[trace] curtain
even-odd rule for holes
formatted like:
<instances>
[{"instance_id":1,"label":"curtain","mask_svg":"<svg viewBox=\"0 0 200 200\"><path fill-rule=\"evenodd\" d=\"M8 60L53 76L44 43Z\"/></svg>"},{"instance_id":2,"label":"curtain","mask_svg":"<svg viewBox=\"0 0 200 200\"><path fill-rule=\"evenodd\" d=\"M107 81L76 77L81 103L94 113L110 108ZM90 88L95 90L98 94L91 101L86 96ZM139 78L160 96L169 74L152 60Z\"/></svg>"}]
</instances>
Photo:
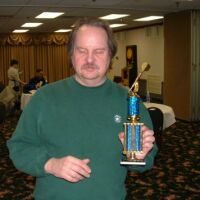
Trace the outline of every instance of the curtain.
<instances>
[{"instance_id":1,"label":"curtain","mask_svg":"<svg viewBox=\"0 0 200 200\"><path fill-rule=\"evenodd\" d=\"M7 75L7 71L10 65L10 60L15 59L19 61L20 70L22 73L20 78L24 81L28 82L32 76L33 77L37 68L43 68L44 73L47 77L48 82L53 82L67 77L71 74L71 70L69 66L68 56L67 49L68 36L65 34L44 34L36 35L15 34L11 35L4 35L0 36L0 81L7 85L8 80Z\"/></svg>"}]
</instances>

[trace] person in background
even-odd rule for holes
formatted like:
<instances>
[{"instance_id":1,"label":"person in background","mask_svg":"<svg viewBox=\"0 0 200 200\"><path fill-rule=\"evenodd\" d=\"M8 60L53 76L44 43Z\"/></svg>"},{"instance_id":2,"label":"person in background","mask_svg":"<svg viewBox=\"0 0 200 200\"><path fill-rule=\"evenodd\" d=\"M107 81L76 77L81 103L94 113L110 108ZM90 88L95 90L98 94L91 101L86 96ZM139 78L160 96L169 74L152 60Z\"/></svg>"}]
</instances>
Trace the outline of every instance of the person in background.
<instances>
[{"instance_id":1,"label":"person in background","mask_svg":"<svg viewBox=\"0 0 200 200\"><path fill-rule=\"evenodd\" d=\"M39 69L36 69L36 72L34 77L30 79L29 83L33 85L35 85L35 87L36 89L40 87L45 85L46 83L46 81L43 70L41 68L37 68Z\"/></svg>"},{"instance_id":2,"label":"person in background","mask_svg":"<svg viewBox=\"0 0 200 200\"><path fill-rule=\"evenodd\" d=\"M36 90L41 87L45 85L47 82L42 69L41 68L37 68L35 74L35 76L31 78L28 84L24 85L23 90L24 93L29 93L29 91L34 90Z\"/></svg>"},{"instance_id":3,"label":"person in background","mask_svg":"<svg viewBox=\"0 0 200 200\"><path fill-rule=\"evenodd\" d=\"M143 136L143 152L136 154L137 158L141 159L145 159L147 165L141 166L136 165L130 166L119 165L123 157L122 150L123 148L122 143L124 139L123 124L127 119L127 100L128 90L106 78L106 74L109 69L112 60L117 50L117 46L109 26L106 22L95 19L82 19L76 23L73 31L70 36L68 46L69 54L75 73L74 75L65 79L49 84L37 91L24 110L21 116L15 131L11 138L7 144L9 149L10 157L17 169L36 177L36 184L33 197L37 200L62 200L66 199L73 200L124 200L126 195L125 180L128 170L139 172L143 172L152 168L157 150L152 129L152 124L147 110L141 102L140 107L141 121L145 124L142 128Z\"/></svg>"},{"instance_id":4,"label":"person in background","mask_svg":"<svg viewBox=\"0 0 200 200\"><path fill-rule=\"evenodd\" d=\"M26 83L20 79L19 73L20 75L19 68L19 64L18 60L12 59L10 62L10 66L8 70L8 81L9 79L8 86L13 89L14 89L15 92L18 92L19 90L20 83L22 85L23 85L27 84Z\"/></svg>"},{"instance_id":5,"label":"person in background","mask_svg":"<svg viewBox=\"0 0 200 200\"><path fill-rule=\"evenodd\" d=\"M6 88L1 92L0 97L0 102L1 102L5 105L8 116L10 113L11 115L15 113L15 111L19 110L20 100L20 85L22 85L26 84L25 82L21 80L19 74L20 74L19 69L19 64L18 60L14 59L13 58L10 62L10 66L7 72L8 78L8 86L4 87Z\"/></svg>"}]
</instances>

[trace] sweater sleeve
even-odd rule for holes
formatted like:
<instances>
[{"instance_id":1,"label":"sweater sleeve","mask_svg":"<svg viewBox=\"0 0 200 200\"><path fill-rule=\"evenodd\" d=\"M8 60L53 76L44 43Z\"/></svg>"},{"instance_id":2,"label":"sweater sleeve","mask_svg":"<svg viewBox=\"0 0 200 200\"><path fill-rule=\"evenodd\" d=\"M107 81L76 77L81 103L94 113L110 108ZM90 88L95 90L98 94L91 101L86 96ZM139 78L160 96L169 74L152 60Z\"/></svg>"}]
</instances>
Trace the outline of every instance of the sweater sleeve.
<instances>
[{"instance_id":1,"label":"sweater sleeve","mask_svg":"<svg viewBox=\"0 0 200 200\"><path fill-rule=\"evenodd\" d=\"M151 151L149 152L145 158L146 165L139 166L139 165L128 166L128 170L133 171L143 172L147 170L149 170L153 167L154 163L154 160L157 153L157 146L154 142L154 145ZM140 115L141 117L140 122L143 122L148 128L153 129L153 127L151 119L148 111L142 102L140 104Z\"/></svg>"},{"instance_id":2,"label":"sweater sleeve","mask_svg":"<svg viewBox=\"0 0 200 200\"><path fill-rule=\"evenodd\" d=\"M44 170L44 165L50 157L44 145L41 144L40 131L39 125L40 121L41 105L42 100L39 95L35 94L30 101L22 113L16 128L10 140L8 140L7 144L9 151L9 155L14 164L17 169L33 176L39 177L40 176L45 176L46 174Z\"/></svg>"}]
</instances>

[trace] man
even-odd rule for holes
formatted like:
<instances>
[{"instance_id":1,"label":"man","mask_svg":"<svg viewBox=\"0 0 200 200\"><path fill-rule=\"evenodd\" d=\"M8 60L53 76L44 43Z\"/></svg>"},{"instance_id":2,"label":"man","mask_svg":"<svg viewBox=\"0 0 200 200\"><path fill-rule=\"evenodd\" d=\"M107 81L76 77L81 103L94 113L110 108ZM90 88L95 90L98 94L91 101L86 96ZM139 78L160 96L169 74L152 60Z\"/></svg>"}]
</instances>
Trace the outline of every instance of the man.
<instances>
[{"instance_id":1,"label":"man","mask_svg":"<svg viewBox=\"0 0 200 200\"><path fill-rule=\"evenodd\" d=\"M37 68L39 69L36 69L35 76L34 77L30 79L29 83L33 85L35 85L35 87L36 89L40 87L45 85L46 83L46 82L43 71L41 68Z\"/></svg>"},{"instance_id":2,"label":"man","mask_svg":"<svg viewBox=\"0 0 200 200\"><path fill-rule=\"evenodd\" d=\"M28 84L24 85L23 90L24 93L29 93L29 91L34 90L36 90L41 87L45 85L46 83L46 82L43 71L41 68L37 68L35 74L35 76L31 78Z\"/></svg>"},{"instance_id":3,"label":"man","mask_svg":"<svg viewBox=\"0 0 200 200\"><path fill-rule=\"evenodd\" d=\"M12 59L10 62L10 66L7 73L8 73L8 86L4 88L4 89L0 94L0 102L1 102L5 105L7 112L7 113L12 114L16 110L14 109L19 109L20 95L20 84L24 85L26 83L20 79L19 74L19 64L18 60Z\"/></svg>"},{"instance_id":4,"label":"man","mask_svg":"<svg viewBox=\"0 0 200 200\"><path fill-rule=\"evenodd\" d=\"M35 200L124 200L126 192L124 183L128 167L120 165L120 161L123 157L122 152L122 146L121 142L124 138L123 129L123 123L127 118L127 90L106 78L106 73L109 69L112 60L117 50L115 41L112 36L112 33L108 25L104 21L83 19L77 23L69 39L69 52L74 70L75 70L75 75L67 79L53 83L39 90L33 97L22 114L14 134L8 143L11 158L18 169L23 171L36 177L36 187L34 193ZM153 166L153 162L157 147L153 145L154 141L153 131L146 127L152 127L148 113L142 104L140 106L141 116L141 120L147 125L142 128L143 134L143 153L138 153L136 158L145 159L146 166L129 166L129 170L139 171L141 172L149 169Z\"/></svg>"},{"instance_id":5,"label":"man","mask_svg":"<svg viewBox=\"0 0 200 200\"><path fill-rule=\"evenodd\" d=\"M19 74L19 64L18 60L12 59L10 62L10 66L8 70L8 81L9 79L8 85L9 87L15 90L14 87L17 87L15 88L19 87L20 84L24 85L26 83L20 79Z\"/></svg>"}]
</instances>

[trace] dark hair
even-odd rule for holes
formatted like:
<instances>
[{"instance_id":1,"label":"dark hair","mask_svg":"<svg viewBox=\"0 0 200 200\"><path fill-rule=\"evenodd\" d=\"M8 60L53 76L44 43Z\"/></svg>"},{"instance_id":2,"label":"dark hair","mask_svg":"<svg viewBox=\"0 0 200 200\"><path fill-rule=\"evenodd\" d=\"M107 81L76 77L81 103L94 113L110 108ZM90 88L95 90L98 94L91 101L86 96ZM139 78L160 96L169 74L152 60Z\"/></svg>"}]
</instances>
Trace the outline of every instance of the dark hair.
<instances>
[{"instance_id":1,"label":"dark hair","mask_svg":"<svg viewBox=\"0 0 200 200\"><path fill-rule=\"evenodd\" d=\"M36 73L39 73L43 71L41 68L37 68L36 71Z\"/></svg>"},{"instance_id":2,"label":"dark hair","mask_svg":"<svg viewBox=\"0 0 200 200\"><path fill-rule=\"evenodd\" d=\"M18 65L19 61L18 63L18 60L14 59L11 59L10 64L11 66L16 65Z\"/></svg>"},{"instance_id":3,"label":"dark hair","mask_svg":"<svg viewBox=\"0 0 200 200\"><path fill-rule=\"evenodd\" d=\"M117 44L115 39L114 39L112 30L109 26L109 24L105 21L99 19L87 18L81 18L83 19L79 19L75 24L74 28L69 37L68 50L70 58L71 57L73 53L75 41L76 39L77 33L81 27L85 25L88 26L98 27L104 29L106 33L108 38L107 42L109 50L111 60L115 55L117 51Z\"/></svg>"}]
</instances>

